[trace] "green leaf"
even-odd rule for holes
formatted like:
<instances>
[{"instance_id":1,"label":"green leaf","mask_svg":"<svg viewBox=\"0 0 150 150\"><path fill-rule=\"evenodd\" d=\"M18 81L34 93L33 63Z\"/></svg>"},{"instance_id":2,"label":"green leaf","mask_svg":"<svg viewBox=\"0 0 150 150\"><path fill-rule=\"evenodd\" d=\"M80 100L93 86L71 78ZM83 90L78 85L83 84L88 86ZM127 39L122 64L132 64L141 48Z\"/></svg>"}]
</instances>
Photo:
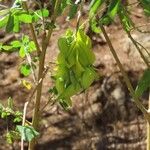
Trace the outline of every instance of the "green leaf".
<instances>
[{"instance_id":1,"label":"green leaf","mask_svg":"<svg viewBox=\"0 0 150 150\"><path fill-rule=\"evenodd\" d=\"M141 3L145 13L147 16L150 16L150 0L139 0Z\"/></svg>"},{"instance_id":2,"label":"green leaf","mask_svg":"<svg viewBox=\"0 0 150 150\"><path fill-rule=\"evenodd\" d=\"M121 0L112 0L109 5L108 9L106 13L106 15L105 15L100 19L100 23L103 24L107 25L113 21L115 16L116 16L117 13L119 9Z\"/></svg>"},{"instance_id":3,"label":"green leaf","mask_svg":"<svg viewBox=\"0 0 150 150\"><path fill-rule=\"evenodd\" d=\"M26 56L25 46L23 45L22 45L19 51L19 55L22 59L23 58Z\"/></svg>"},{"instance_id":4,"label":"green leaf","mask_svg":"<svg viewBox=\"0 0 150 150\"><path fill-rule=\"evenodd\" d=\"M66 57L68 56L69 49L69 45L67 41L67 38L61 37L63 38L59 38L58 41L58 46L61 53Z\"/></svg>"},{"instance_id":5,"label":"green leaf","mask_svg":"<svg viewBox=\"0 0 150 150\"><path fill-rule=\"evenodd\" d=\"M10 114L9 110L4 110L6 111L2 111L1 116L1 118L8 118L6 117L10 116Z\"/></svg>"},{"instance_id":6,"label":"green leaf","mask_svg":"<svg viewBox=\"0 0 150 150\"><path fill-rule=\"evenodd\" d=\"M87 89L93 82L97 77L97 75L95 71L91 68L87 68L84 73L82 77L81 83L84 89Z\"/></svg>"},{"instance_id":7,"label":"green leaf","mask_svg":"<svg viewBox=\"0 0 150 150\"><path fill-rule=\"evenodd\" d=\"M34 21L38 21L38 20L43 18L44 16L45 18L49 16L49 10L44 8L42 9L37 10L34 12L33 19Z\"/></svg>"},{"instance_id":8,"label":"green leaf","mask_svg":"<svg viewBox=\"0 0 150 150\"><path fill-rule=\"evenodd\" d=\"M70 7L70 8L67 19L69 19L69 20L74 18L77 13L78 9L78 4L72 4Z\"/></svg>"},{"instance_id":9,"label":"green leaf","mask_svg":"<svg viewBox=\"0 0 150 150\"><path fill-rule=\"evenodd\" d=\"M85 69L81 64L79 61L79 54L80 53L76 54L76 62L73 68L75 75L77 78L81 77L81 76ZM78 50L77 51L78 53Z\"/></svg>"},{"instance_id":10,"label":"green leaf","mask_svg":"<svg viewBox=\"0 0 150 150\"><path fill-rule=\"evenodd\" d=\"M39 134L33 127L29 126L25 126L17 125L16 128L19 132L24 141L30 142L30 141L39 135Z\"/></svg>"},{"instance_id":11,"label":"green leaf","mask_svg":"<svg viewBox=\"0 0 150 150\"><path fill-rule=\"evenodd\" d=\"M18 111L15 112L15 117L13 121L14 123L18 123L22 121L22 116L23 116L22 112Z\"/></svg>"},{"instance_id":12,"label":"green leaf","mask_svg":"<svg viewBox=\"0 0 150 150\"><path fill-rule=\"evenodd\" d=\"M104 0L92 0L90 4L90 10L89 15L90 17L94 16L102 4L103 4Z\"/></svg>"},{"instance_id":13,"label":"green leaf","mask_svg":"<svg viewBox=\"0 0 150 150\"><path fill-rule=\"evenodd\" d=\"M57 88L56 90L56 86L55 86L51 88L49 88L48 92L51 94L57 95L58 93Z\"/></svg>"},{"instance_id":14,"label":"green leaf","mask_svg":"<svg viewBox=\"0 0 150 150\"><path fill-rule=\"evenodd\" d=\"M66 98L68 99L60 99L58 100L60 105L62 106L64 110L68 110L69 107L72 106L72 103L70 98Z\"/></svg>"},{"instance_id":15,"label":"green leaf","mask_svg":"<svg viewBox=\"0 0 150 150\"><path fill-rule=\"evenodd\" d=\"M112 0L108 9L108 15L112 20L114 18L118 11L119 6L121 1L119 0Z\"/></svg>"},{"instance_id":16,"label":"green leaf","mask_svg":"<svg viewBox=\"0 0 150 150\"><path fill-rule=\"evenodd\" d=\"M69 106L71 106L71 97L79 92L83 90L82 84L81 83L82 77L88 68L90 71L90 73L87 73L89 78L86 77L86 78L83 82L84 89L85 88L91 85L94 80L96 79L97 75L93 68L94 67L90 67L95 60L95 56L91 49L92 47L91 41L89 37L80 29L76 32L78 33L73 33L72 31L68 30L65 36L65 37L60 38L58 41L58 45L60 52L58 55L57 59L58 65L55 75L54 74L55 85L57 92L58 97L58 101L64 109L68 109ZM88 84L84 83L87 79L89 79Z\"/></svg>"},{"instance_id":17,"label":"green leaf","mask_svg":"<svg viewBox=\"0 0 150 150\"><path fill-rule=\"evenodd\" d=\"M10 96L7 101L8 101L8 108L12 109L13 111L13 100Z\"/></svg>"},{"instance_id":18,"label":"green leaf","mask_svg":"<svg viewBox=\"0 0 150 150\"><path fill-rule=\"evenodd\" d=\"M39 16L44 17L48 17L49 15L49 10L44 8L42 9L36 11L36 12Z\"/></svg>"},{"instance_id":19,"label":"green leaf","mask_svg":"<svg viewBox=\"0 0 150 150\"><path fill-rule=\"evenodd\" d=\"M65 89L64 85L64 81L60 76L56 81L55 85L58 93L61 94L64 90Z\"/></svg>"},{"instance_id":20,"label":"green leaf","mask_svg":"<svg viewBox=\"0 0 150 150\"><path fill-rule=\"evenodd\" d=\"M90 38L86 35L85 34L82 30L79 30L77 34L77 43L79 44L77 44L79 51L78 49L79 53L78 51L79 55L79 61L83 67L86 67L94 63L95 59L95 56L91 49L92 45L91 47L91 42Z\"/></svg>"},{"instance_id":21,"label":"green leaf","mask_svg":"<svg viewBox=\"0 0 150 150\"><path fill-rule=\"evenodd\" d=\"M18 132L14 131L10 130L12 131L8 131L6 135L6 139L9 144L12 144L15 140L19 140L20 137Z\"/></svg>"},{"instance_id":22,"label":"green leaf","mask_svg":"<svg viewBox=\"0 0 150 150\"><path fill-rule=\"evenodd\" d=\"M29 64L22 64L20 70L21 74L23 74L25 76L29 76L31 72L31 68Z\"/></svg>"},{"instance_id":23,"label":"green leaf","mask_svg":"<svg viewBox=\"0 0 150 150\"><path fill-rule=\"evenodd\" d=\"M18 16L14 16L14 26L13 31L15 32L19 32L20 30L20 22Z\"/></svg>"},{"instance_id":24,"label":"green leaf","mask_svg":"<svg viewBox=\"0 0 150 150\"><path fill-rule=\"evenodd\" d=\"M21 47L21 42L16 40L14 41L13 41L10 43L13 48L17 48Z\"/></svg>"},{"instance_id":25,"label":"green leaf","mask_svg":"<svg viewBox=\"0 0 150 150\"><path fill-rule=\"evenodd\" d=\"M7 45L3 45L2 48L5 52L11 52L12 50L12 46Z\"/></svg>"},{"instance_id":26,"label":"green leaf","mask_svg":"<svg viewBox=\"0 0 150 150\"><path fill-rule=\"evenodd\" d=\"M10 13L6 27L6 32L10 32L13 31L14 25L14 16Z\"/></svg>"},{"instance_id":27,"label":"green leaf","mask_svg":"<svg viewBox=\"0 0 150 150\"><path fill-rule=\"evenodd\" d=\"M57 11L57 15L61 15L67 6L72 4L72 1L70 0L62 0L60 5L59 6ZM54 4L53 3L53 5L54 5Z\"/></svg>"},{"instance_id":28,"label":"green leaf","mask_svg":"<svg viewBox=\"0 0 150 150\"><path fill-rule=\"evenodd\" d=\"M6 26L8 21L9 15L7 15L1 18L0 19L0 28L2 28Z\"/></svg>"},{"instance_id":29,"label":"green leaf","mask_svg":"<svg viewBox=\"0 0 150 150\"><path fill-rule=\"evenodd\" d=\"M94 18L90 20L90 26L92 31L96 33L100 33L101 31L98 23L95 17Z\"/></svg>"},{"instance_id":30,"label":"green leaf","mask_svg":"<svg viewBox=\"0 0 150 150\"><path fill-rule=\"evenodd\" d=\"M28 36L26 34L24 37L23 35L22 41L24 45L29 43L30 41Z\"/></svg>"},{"instance_id":31,"label":"green leaf","mask_svg":"<svg viewBox=\"0 0 150 150\"><path fill-rule=\"evenodd\" d=\"M34 42L32 41L30 41L28 45L28 51L31 52L36 51L36 46Z\"/></svg>"},{"instance_id":32,"label":"green leaf","mask_svg":"<svg viewBox=\"0 0 150 150\"><path fill-rule=\"evenodd\" d=\"M141 79L140 79L135 91L135 95L138 97L142 96L142 95L144 92L145 91L150 87L150 69L149 69L145 70L145 71Z\"/></svg>"},{"instance_id":33,"label":"green leaf","mask_svg":"<svg viewBox=\"0 0 150 150\"><path fill-rule=\"evenodd\" d=\"M75 44L71 46L69 51L68 54L67 63L68 61L68 66L69 68L73 66L74 65L75 65L76 56L76 52L77 46ZM75 45L75 46L74 47L74 45Z\"/></svg>"},{"instance_id":34,"label":"green leaf","mask_svg":"<svg viewBox=\"0 0 150 150\"><path fill-rule=\"evenodd\" d=\"M79 92L81 89L80 85L78 83L76 84L72 84L67 87L64 91L60 97L61 98L67 98L72 96Z\"/></svg>"},{"instance_id":35,"label":"green leaf","mask_svg":"<svg viewBox=\"0 0 150 150\"><path fill-rule=\"evenodd\" d=\"M22 14L21 14L18 16L19 20L20 21L24 23L32 23L32 15L28 14L24 14L26 13Z\"/></svg>"},{"instance_id":36,"label":"green leaf","mask_svg":"<svg viewBox=\"0 0 150 150\"><path fill-rule=\"evenodd\" d=\"M130 31L134 26L134 24L130 18L126 9L126 7L125 9L123 5L121 5L118 13L120 19L122 24L125 31Z\"/></svg>"}]
</instances>

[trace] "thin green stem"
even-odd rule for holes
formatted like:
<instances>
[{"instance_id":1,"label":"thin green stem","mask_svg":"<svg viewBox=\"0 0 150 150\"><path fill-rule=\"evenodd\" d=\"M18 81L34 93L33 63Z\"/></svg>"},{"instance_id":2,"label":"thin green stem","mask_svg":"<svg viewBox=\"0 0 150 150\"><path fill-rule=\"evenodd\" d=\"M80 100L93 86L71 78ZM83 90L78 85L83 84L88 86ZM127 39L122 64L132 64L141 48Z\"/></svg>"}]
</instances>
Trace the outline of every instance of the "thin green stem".
<instances>
[{"instance_id":1,"label":"thin green stem","mask_svg":"<svg viewBox=\"0 0 150 150\"><path fill-rule=\"evenodd\" d=\"M100 24L101 31L102 31L104 36L106 40L110 50L120 70L124 78L126 84L130 93L131 93L131 95L134 99L134 101L139 109L141 110L147 120L150 120L150 117L147 111L147 110L136 96L133 88L128 76L125 71L122 64L121 63L119 59L113 46L112 45L112 44L106 32L104 27L102 27L104 26Z\"/></svg>"}]
</instances>

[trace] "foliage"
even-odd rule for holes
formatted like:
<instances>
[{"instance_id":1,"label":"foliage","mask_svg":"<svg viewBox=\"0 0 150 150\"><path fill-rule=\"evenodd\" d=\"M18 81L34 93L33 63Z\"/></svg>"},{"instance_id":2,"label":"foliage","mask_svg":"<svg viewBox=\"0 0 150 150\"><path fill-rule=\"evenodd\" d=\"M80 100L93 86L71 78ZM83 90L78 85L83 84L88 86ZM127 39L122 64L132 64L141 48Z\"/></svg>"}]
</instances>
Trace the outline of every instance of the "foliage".
<instances>
[{"instance_id":1,"label":"foliage","mask_svg":"<svg viewBox=\"0 0 150 150\"><path fill-rule=\"evenodd\" d=\"M75 33L74 33L70 30L67 31L66 36L62 37L58 40L58 44L60 52L58 55L57 61L58 65L57 70L55 75L57 94L58 92L58 99L61 105L65 108L66 108L71 105L71 102L70 97L88 88L93 82L97 77L97 75L92 65L95 60L95 58L94 54L91 49L92 48L90 38L80 29Z\"/></svg>"},{"instance_id":2,"label":"foliage","mask_svg":"<svg viewBox=\"0 0 150 150\"><path fill-rule=\"evenodd\" d=\"M148 69L146 70L145 71L143 75L139 81L139 82L136 88L135 92L137 97L143 96L142 95L144 92L145 91L149 88L150 88L150 69Z\"/></svg>"},{"instance_id":3,"label":"foliage","mask_svg":"<svg viewBox=\"0 0 150 150\"><path fill-rule=\"evenodd\" d=\"M32 140L34 138L40 134L36 131L35 130L32 126L25 126L17 125L16 128L16 130L18 130L20 134L24 141L28 141L28 142Z\"/></svg>"},{"instance_id":4,"label":"foliage","mask_svg":"<svg viewBox=\"0 0 150 150\"><path fill-rule=\"evenodd\" d=\"M35 142L31 143L39 134L37 131L40 118L39 113L41 106L40 106L42 86L43 80L48 69L44 63L47 47L53 31L56 27L56 18L64 14L68 22L69 21L77 16L77 26L75 31L71 30L67 30L65 35L59 37L58 42L59 54L58 54L55 68L52 72L52 78L55 84L54 87L50 87L49 93L54 94L57 102L65 109L67 109L72 106L71 97L76 94L84 91L91 86L94 81L99 78L93 66L95 60L95 56L92 50L92 46L90 38L86 35L84 26L80 26L81 22L80 20L81 16L78 14L82 13L84 1L80 0L73 1L71 0L57 0L49 1L47 5L42 1L38 0L34 2L38 7L36 10L28 8L27 1L25 0L15 0L13 4L10 8L5 7L0 10L0 28L2 28L8 33L22 33L22 29L27 26L31 32L32 36L31 38L24 34L17 39L6 44L0 42L0 52L10 53L14 52L18 52L18 55L22 61L21 65L18 67L21 73L24 77L28 77L31 73L33 77L33 84L26 80L22 80L23 86L30 90L34 85L34 89L29 101L30 102L35 93L37 94L34 109L32 126L27 120L22 119L26 112L15 111L13 101L10 97L8 100L8 106L6 107L0 104L0 116L4 119L13 118L12 121L15 125L14 129L8 131L6 137L8 142L11 143L20 136L24 141L28 141L33 146ZM130 17L130 12L128 8L128 4L121 0L91 0L89 6L88 20L90 28L97 34L101 32L107 37L107 33L103 29L103 25L108 25L115 22L115 17L119 18L124 30L129 34L131 30L136 26ZM147 90L150 86L150 73L149 66L140 80L135 91L133 90L129 80L117 60L118 67L120 67L128 87L133 95L131 96L138 98L142 96L143 92ZM148 16L150 16L150 0L137 0L143 9L144 13ZM42 35L42 43L40 44L37 39L38 35ZM110 45L109 39L107 39L108 44ZM34 70L38 68L38 73ZM19 124L23 121L22 125ZM113 49L111 45L111 49Z\"/></svg>"}]
</instances>

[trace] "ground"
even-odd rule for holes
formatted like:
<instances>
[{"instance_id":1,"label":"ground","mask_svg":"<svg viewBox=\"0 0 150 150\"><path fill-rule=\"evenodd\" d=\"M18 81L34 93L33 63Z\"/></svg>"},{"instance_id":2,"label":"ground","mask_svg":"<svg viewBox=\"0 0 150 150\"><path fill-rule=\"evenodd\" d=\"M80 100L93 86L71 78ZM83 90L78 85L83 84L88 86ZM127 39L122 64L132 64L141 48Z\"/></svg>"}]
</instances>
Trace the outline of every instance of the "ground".
<instances>
[{"instance_id":1,"label":"ground","mask_svg":"<svg viewBox=\"0 0 150 150\"><path fill-rule=\"evenodd\" d=\"M94 82L90 88L86 91L73 97L73 106L69 111L65 111L57 104L47 107L42 115L42 120L40 124L40 128L41 132L36 150L108 150L106 149L115 150L138 150L136 149L143 150L146 148L146 122L143 118L142 114L135 105L128 91L121 74L110 52L107 44L102 34L96 35L93 33L88 33L92 40L93 48L96 58L94 65L97 71L100 76L99 80ZM21 86L20 82L23 78L18 71L18 64L21 63L17 56L17 53L5 54L0 52L0 102L6 105L6 101L9 96L13 98L16 109L22 110L25 102L31 92ZM137 85L138 80L142 74L143 71L146 67L136 50L121 27L121 26L116 18L116 23L109 25L106 29L112 42L123 65L131 80L134 87ZM53 34L48 49L46 57L46 64L50 60L54 62L58 53L57 40L60 36L64 34L66 29L70 27L73 28L77 22L74 20L70 23L66 23L64 17L61 17L57 20L59 25ZM148 22L149 20L143 16L143 13L140 7L136 6L133 13L131 15L137 26ZM150 48L150 39L149 33L132 32L132 35L149 50ZM8 149L8 150L13 148L5 142L3 136L7 128L7 124L0 119L0 150ZM44 106L48 98L48 89L53 84L48 73L44 81L42 99L41 105ZM9 42L15 38L20 36L16 34L11 36L0 30L0 42ZM30 121L33 108L33 103L28 108L27 117ZM143 104L147 107L148 92L146 92L142 99ZM18 144L14 143L16 149L20 149ZM148 30L148 28L143 28L143 30ZM41 41L41 36L38 40ZM28 30L26 30L28 35Z\"/></svg>"}]
</instances>

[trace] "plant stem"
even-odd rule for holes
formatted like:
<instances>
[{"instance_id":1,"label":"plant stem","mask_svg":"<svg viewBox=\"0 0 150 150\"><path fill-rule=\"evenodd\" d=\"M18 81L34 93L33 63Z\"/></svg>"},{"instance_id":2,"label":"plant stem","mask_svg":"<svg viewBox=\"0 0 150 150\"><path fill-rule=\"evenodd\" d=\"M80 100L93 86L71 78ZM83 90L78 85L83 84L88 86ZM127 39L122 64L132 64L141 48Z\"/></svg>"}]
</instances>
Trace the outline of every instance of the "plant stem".
<instances>
[{"instance_id":1,"label":"plant stem","mask_svg":"<svg viewBox=\"0 0 150 150\"><path fill-rule=\"evenodd\" d=\"M147 120L147 150L150 150L150 120ZM149 107L148 111L150 114L150 89L149 92L149 98L148 107Z\"/></svg>"},{"instance_id":2,"label":"plant stem","mask_svg":"<svg viewBox=\"0 0 150 150\"><path fill-rule=\"evenodd\" d=\"M32 37L37 49L37 53L39 57L41 51L40 48L39 44L37 40L37 37L35 32L34 27L32 23L29 24L29 25L31 32ZM23 8L29 13L28 7L25 1L23 1Z\"/></svg>"},{"instance_id":3,"label":"plant stem","mask_svg":"<svg viewBox=\"0 0 150 150\"><path fill-rule=\"evenodd\" d=\"M41 99L42 89L43 80L42 80L37 88L36 98L35 103L33 115L32 125L35 130L39 130L38 129L40 118L40 103ZM50 28L48 32L48 33L47 37L45 34L45 40L42 40L42 51L40 55L39 62L39 68L38 77L38 81L42 78L43 70L44 72L45 59L46 51L52 34L54 28ZM55 23L57 16L57 12L59 4L60 6L61 0L56 0L53 14L51 19L51 23ZM36 141L36 139L33 139L29 144L29 148L27 149L31 150L34 150L35 145Z\"/></svg>"},{"instance_id":4,"label":"plant stem","mask_svg":"<svg viewBox=\"0 0 150 150\"><path fill-rule=\"evenodd\" d=\"M141 50L136 41L135 41L130 33L131 32L127 32L128 36L138 51L141 57L149 69L150 67L149 62L148 61L145 57L141 51Z\"/></svg>"},{"instance_id":5,"label":"plant stem","mask_svg":"<svg viewBox=\"0 0 150 150\"><path fill-rule=\"evenodd\" d=\"M102 31L104 36L106 40L110 50L120 70L124 78L126 84L131 95L134 99L134 101L139 109L141 110L144 115L144 117L148 120L150 120L150 117L147 110L146 109L140 101L136 96L133 88L130 81L128 76L125 71L116 53L115 49L114 49L110 40L106 32L104 27L102 27L104 26L100 24L101 31Z\"/></svg>"},{"instance_id":6,"label":"plant stem","mask_svg":"<svg viewBox=\"0 0 150 150\"><path fill-rule=\"evenodd\" d=\"M24 105L23 115L22 126L26 125L25 124L26 119L26 115L28 103L27 101ZM21 139L21 150L24 150L24 141L22 136Z\"/></svg>"}]
</instances>

